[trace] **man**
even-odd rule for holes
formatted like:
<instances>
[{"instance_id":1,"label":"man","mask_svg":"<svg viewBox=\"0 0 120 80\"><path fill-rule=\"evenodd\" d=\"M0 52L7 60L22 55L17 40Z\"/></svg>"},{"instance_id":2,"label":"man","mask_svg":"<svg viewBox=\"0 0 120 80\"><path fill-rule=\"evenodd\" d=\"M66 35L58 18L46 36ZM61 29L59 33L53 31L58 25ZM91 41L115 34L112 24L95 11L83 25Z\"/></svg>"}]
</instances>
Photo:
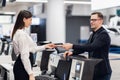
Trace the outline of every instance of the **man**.
<instances>
[{"instance_id":1,"label":"man","mask_svg":"<svg viewBox=\"0 0 120 80\"><path fill-rule=\"evenodd\" d=\"M104 28L102 27L103 21L103 17L102 13L99 12L95 12L91 14L90 21L92 32L93 32L90 37L87 44L81 45L76 45L69 43L67 43L63 44L63 46L66 50L73 49L73 52L66 52L64 53L64 57L71 55L74 55L82 53L86 51L88 52L89 56L89 58L91 58L104 59L99 63L95 66L94 74L93 79L94 80L110 80L111 75L112 71L110 66L108 53L109 53L110 42L110 38L108 34Z\"/></svg>"}]
</instances>

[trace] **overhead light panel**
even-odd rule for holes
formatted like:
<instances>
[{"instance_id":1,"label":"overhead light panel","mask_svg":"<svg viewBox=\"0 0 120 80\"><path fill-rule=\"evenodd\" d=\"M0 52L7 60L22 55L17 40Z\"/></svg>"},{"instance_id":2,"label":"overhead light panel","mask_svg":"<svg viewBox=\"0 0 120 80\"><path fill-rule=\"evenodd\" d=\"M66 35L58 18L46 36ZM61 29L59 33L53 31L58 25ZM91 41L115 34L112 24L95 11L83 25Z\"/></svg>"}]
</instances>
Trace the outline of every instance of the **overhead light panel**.
<instances>
[{"instance_id":1,"label":"overhead light panel","mask_svg":"<svg viewBox=\"0 0 120 80\"><path fill-rule=\"evenodd\" d=\"M47 0L17 0L17 2L36 2L47 3L49 1Z\"/></svg>"},{"instance_id":2,"label":"overhead light panel","mask_svg":"<svg viewBox=\"0 0 120 80\"><path fill-rule=\"evenodd\" d=\"M69 4L91 4L91 2L85 1L64 1L64 3Z\"/></svg>"}]
</instances>

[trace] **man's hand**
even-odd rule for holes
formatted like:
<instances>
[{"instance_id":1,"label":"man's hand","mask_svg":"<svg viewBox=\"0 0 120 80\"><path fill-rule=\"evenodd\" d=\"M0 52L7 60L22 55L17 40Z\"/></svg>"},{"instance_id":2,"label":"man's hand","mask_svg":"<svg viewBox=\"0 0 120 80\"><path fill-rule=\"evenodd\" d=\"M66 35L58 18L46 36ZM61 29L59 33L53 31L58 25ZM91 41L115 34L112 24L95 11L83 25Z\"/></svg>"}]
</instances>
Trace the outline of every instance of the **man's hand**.
<instances>
[{"instance_id":1,"label":"man's hand","mask_svg":"<svg viewBox=\"0 0 120 80\"><path fill-rule=\"evenodd\" d=\"M35 80L35 78L33 74L30 74L29 76L29 80Z\"/></svg>"},{"instance_id":2,"label":"man's hand","mask_svg":"<svg viewBox=\"0 0 120 80\"><path fill-rule=\"evenodd\" d=\"M64 59L65 58L68 56L72 55L73 53L74 52L66 51L63 55Z\"/></svg>"},{"instance_id":3,"label":"man's hand","mask_svg":"<svg viewBox=\"0 0 120 80\"><path fill-rule=\"evenodd\" d=\"M72 49L73 45L74 44L68 43L66 43L61 46L67 50Z\"/></svg>"}]
</instances>

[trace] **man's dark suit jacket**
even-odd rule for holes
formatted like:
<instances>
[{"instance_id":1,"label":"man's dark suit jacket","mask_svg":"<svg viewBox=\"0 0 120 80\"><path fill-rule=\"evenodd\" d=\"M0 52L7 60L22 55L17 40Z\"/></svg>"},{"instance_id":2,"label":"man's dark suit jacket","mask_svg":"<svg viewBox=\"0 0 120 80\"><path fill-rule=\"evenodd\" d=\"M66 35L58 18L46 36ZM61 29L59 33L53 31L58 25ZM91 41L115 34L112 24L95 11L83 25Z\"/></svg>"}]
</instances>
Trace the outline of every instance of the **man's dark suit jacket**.
<instances>
[{"instance_id":1,"label":"man's dark suit jacket","mask_svg":"<svg viewBox=\"0 0 120 80\"><path fill-rule=\"evenodd\" d=\"M102 27L100 29L95 32L93 32L93 33L90 37L87 44L79 45L73 45L73 51L74 49L73 54L74 55L80 54L84 52L85 52L85 51L89 53L89 58L92 58L103 59L102 61L95 66L94 76L103 76L112 72L109 61L109 53L108 55L109 51L110 43L111 41L109 36L105 29Z\"/></svg>"}]
</instances>

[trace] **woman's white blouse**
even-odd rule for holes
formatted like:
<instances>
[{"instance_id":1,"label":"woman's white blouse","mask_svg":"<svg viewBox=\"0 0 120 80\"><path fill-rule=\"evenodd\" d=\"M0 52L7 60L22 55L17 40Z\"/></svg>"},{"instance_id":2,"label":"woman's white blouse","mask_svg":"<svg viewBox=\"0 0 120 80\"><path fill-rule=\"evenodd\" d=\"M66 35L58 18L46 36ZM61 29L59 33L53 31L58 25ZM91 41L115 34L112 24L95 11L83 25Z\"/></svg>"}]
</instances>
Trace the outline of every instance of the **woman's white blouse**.
<instances>
[{"instance_id":1,"label":"woman's white blouse","mask_svg":"<svg viewBox=\"0 0 120 80\"><path fill-rule=\"evenodd\" d=\"M28 53L32 52L35 53L36 51L40 51L45 50L45 46L37 46L37 45L32 39L23 29L19 29L19 31L18 29L14 35L13 40L13 45L15 53L18 57L19 53L21 56L22 64L23 62L24 67L28 74L32 74L33 72L31 66L31 64L29 58L30 54Z\"/></svg>"}]
</instances>

